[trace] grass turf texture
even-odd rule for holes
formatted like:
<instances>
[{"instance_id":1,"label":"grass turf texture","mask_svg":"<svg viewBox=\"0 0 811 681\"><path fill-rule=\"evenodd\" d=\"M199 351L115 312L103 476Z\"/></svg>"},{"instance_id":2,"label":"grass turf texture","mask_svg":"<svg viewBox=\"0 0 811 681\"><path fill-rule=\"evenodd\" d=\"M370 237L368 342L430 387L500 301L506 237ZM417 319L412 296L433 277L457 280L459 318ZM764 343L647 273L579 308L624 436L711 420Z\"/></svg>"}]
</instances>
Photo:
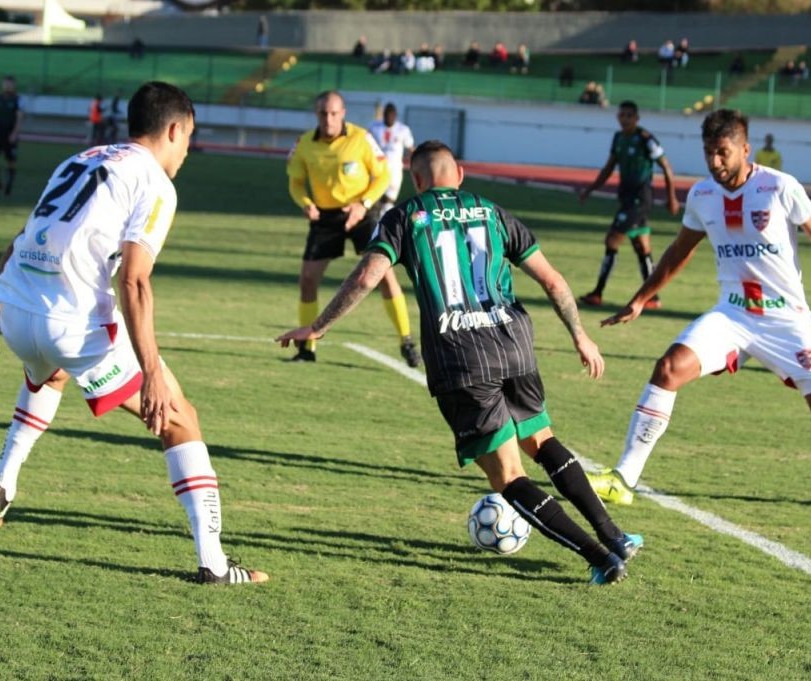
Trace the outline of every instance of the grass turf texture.
<instances>
[{"instance_id":1,"label":"grass turf texture","mask_svg":"<svg viewBox=\"0 0 811 681\"><path fill-rule=\"evenodd\" d=\"M221 483L226 550L272 575L264 587L203 588L187 582L196 564L184 513L170 491L159 446L137 421L121 412L94 421L74 386L66 393L58 416L23 468L19 492L0 535L0 575L4 620L0 633L0 679L154 679L314 680L449 679L805 679L811 674L807 609L808 575L644 499L611 512L625 529L646 535L646 547L623 583L611 588L588 587L586 566L578 558L535 533L521 553L502 559L472 548L467 537L466 512L487 487L477 469L457 470L450 435L424 388L342 346L353 341L397 357L397 343L376 294L329 334L314 365L289 364L270 338L296 323L297 276L305 226L288 199L281 161L193 154L178 177L179 214L155 273L157 324L164 356L196 405ZM798 395L755 366L734 377L706 378L681 392L669 431L651 459L644 479L655 487L809 556L807 410ZM607 465L616 462L632 407L658 356L683 325L714 302L712 254L706 246L663 296L665 307L623 327L600 330L597 322L639 285L636 259L626 246L606 293L608 309L582 313L609 364L599 384L585 378L565 333L539 289L520 273L516 284L536 323L536 345L558 437L582 454ZM572 194L470 180L465 185L502 202L535 230L548 257L566 274L576 294L591 289L602 252L601 238L615 204L595 199L581 207ZM5 240L18 231L53 165L71 151L64 146L22 146L18 184L0 214L0 234ZM20 380L19 364L3 345L0 349L0 423L7 424ZM654 246L659 254L677 227L661 210L654 215ZM333 263L322 291L324 303L356 260L350 257ZM256 340L186 338L171 333L219 334ZM541 470L526 459L527 470L551 490ZM804 243L801 254L808 270L810 251Z\"/></svg>"}]
</instances>

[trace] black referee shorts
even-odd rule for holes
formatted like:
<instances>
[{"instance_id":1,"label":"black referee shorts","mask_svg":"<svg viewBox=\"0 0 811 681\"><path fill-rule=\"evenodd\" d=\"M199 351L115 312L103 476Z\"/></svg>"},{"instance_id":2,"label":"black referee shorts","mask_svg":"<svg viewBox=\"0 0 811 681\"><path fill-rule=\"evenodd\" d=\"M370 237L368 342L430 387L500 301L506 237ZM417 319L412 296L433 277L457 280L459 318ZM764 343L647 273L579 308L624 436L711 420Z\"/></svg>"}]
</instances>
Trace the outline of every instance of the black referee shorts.
<instances>
[{"instance_id":1,"label":"black referee shorts","mask_svg":"<svg viewBox=\"0 0 811 681\"><path fill-rule=\"evenodd\" d=\"M352 241L356 255L364 251L370 240L375 224L370 210L363 220L347 232L345 226L347 215L342 209L320 209L320 219L310 222L307 240L302 260L309 261L340 258L344 255L345 243L347 239Z\"/></svg>"}]
</instances>

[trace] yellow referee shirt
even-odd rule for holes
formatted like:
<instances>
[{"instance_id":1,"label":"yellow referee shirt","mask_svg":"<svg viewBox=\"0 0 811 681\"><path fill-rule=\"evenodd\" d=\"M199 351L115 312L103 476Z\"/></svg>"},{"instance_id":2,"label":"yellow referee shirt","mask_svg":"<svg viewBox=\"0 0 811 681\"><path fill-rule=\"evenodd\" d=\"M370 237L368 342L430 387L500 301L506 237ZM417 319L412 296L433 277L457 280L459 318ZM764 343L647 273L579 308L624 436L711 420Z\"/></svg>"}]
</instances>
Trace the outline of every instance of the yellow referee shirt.
<instances>
[{"instance_id":1,"label":"yellow referee shirt","mask_svg":"<svg viewBox=\"0 0 811 681\"><path fill-rule=\"evenodd\" d=\"M776 149L769 150L762 148L756 152L755 161L757 164L779 170L782 170L782 160L781 155Z\"/></svg>"},{"instance_id":2,"label":"yellow referee shirt","mask_svg":"<svg viewBox=\"0 0 811 681\"><path fill-rule=\"evenodd\" d=\"M287 170L289 181L289 193L296 204L303 208L311 204L323 209L332 209L344 207L352 203L367 200L375 202L385 193L390 181L390 174L384 153L369 132L358 126L346 122L341 135L329 142L319 138L318 129L302 134L288 157Z\"/></svg>"}]
</instances>

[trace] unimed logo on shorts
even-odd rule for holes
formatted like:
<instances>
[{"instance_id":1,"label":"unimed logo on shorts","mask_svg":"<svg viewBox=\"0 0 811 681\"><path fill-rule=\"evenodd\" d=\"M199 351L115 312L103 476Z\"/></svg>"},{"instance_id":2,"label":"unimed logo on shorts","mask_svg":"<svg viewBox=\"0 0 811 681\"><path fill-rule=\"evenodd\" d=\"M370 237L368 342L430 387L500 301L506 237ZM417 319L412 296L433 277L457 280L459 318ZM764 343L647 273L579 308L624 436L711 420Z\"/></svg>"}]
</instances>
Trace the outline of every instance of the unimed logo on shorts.
<instances>
[{"instance_id":1,"label":"unimed logo on shorts","mask_svg":"<svg viewBox=\"0 0 811 681\"><path fill-rule=\"evenodd\" d=\"M121 368L115 364L111 371L96 380L93 381L88 385L83 388L84 392L90 393L100 388L112 380L113 378L121 373Z\"/></svg>"}]
</instances>

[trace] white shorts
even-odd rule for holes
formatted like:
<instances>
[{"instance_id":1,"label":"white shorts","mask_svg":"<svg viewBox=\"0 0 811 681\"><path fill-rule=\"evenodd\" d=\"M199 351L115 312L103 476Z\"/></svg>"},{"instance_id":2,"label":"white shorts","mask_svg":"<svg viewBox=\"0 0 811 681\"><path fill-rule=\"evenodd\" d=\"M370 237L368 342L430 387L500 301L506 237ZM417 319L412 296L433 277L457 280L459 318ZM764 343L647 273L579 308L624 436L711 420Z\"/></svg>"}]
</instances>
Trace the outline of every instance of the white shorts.
<instances>
[{"instance_id":1,"label":"white shorts","mask_svg":"<svg viewBox=\"0 0 811 681\"><path fill-rule=\"evenodd\" d=\"M29 389L35 392L61 368L75 379L94 415L99 416L119 406L139 391L142 383L141 369L129 338L123 319L117 312L114 322L93 327L48 318L5 304L0 311L0 329L8 346L23 363Z\"/></svg>"},{"instance_id":2,"label":"white shorts","mask_svg":"<svg viewBox=\"0 0 811 681\"><path fill-rule=\"evenodd\" d=\"M803 395L811 394L811 313L800 314L795 317L779 318L754 315L734 306L719 304L690 324L674 342L688 346L698 357L701 365L701 376L728 371L734 373L751 355L790 386L798 388Z\"/></svg>"},{"instance_id":3,"label":"white shorts","mask_svg":"<svg viewBox=\"0 0 811 681\"><path fill-rule=\"evenodd\" d=\"M403 175L401 170L399 174L391 172L390 179L390 183L384 195L384 202L386 197L390 197L392 203L396 203L399 195L403 180Z\"/></svg>"}]
</instances>

